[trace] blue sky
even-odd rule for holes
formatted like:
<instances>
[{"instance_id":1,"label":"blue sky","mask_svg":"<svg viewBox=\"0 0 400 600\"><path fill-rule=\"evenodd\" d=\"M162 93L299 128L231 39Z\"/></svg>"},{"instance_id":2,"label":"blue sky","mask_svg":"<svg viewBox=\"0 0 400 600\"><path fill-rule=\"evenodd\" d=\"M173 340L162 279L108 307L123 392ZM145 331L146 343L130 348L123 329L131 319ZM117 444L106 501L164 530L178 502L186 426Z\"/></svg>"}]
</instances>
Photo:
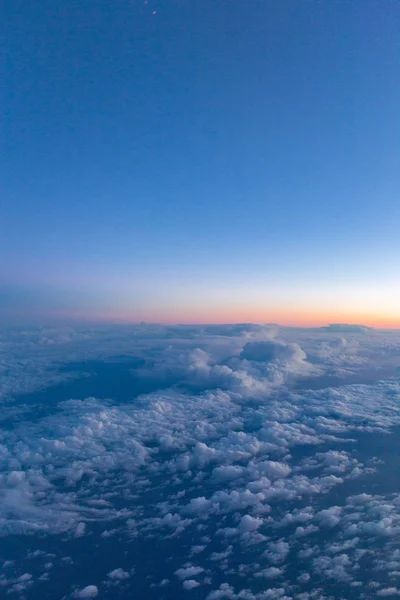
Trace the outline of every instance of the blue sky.
<instances>
[{"instance_id":1,"label":"blue sky","mask_svg":"<svg viewBox=\"0 0 400 600\"><path fill-rule=\"evenodd\" d=\"M8 7L5 71L3 194L0 228L0 313L3 319L58 318L176 321L280 321L292 324L354 319L400 326L396 297L399 292L400 153L399 2L285 1L150 0L125 2L32 2Z\"/></svg>"}]
</instances>

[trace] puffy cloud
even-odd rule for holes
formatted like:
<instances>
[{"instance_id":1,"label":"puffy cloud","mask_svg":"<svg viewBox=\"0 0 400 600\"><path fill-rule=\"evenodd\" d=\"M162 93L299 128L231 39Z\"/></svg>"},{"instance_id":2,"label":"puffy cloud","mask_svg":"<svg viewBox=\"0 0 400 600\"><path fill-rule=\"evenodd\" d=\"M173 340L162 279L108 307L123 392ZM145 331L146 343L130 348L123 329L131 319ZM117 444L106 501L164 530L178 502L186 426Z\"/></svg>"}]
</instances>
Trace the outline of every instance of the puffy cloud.
<instances>
[{"instance_id":1,"label":"puffy cloud","mask_svg":"<svg viewBox=\"0 0 400 600\"><path fill-rule=\"evenodd\" d=\"M341 519L341 515L343 510L342 507L334 506L327 509L322 510L316 514L315 518L319 524L323 527L333 527L340 523Z\"/></svg>"},{"instance_id":2,"label":"puffy cloud","mask_svg":"<svg viewBox=\"0 0 400 600\"><path fill-rule=\"evenodd\" d=\"M283 573L283 569L281 568L274 567L270 567L258 574L258 575L267 579L274 579L280 577Z\"/></svg>"},{"instance_id":3,"label":"puffy cloud","mask_svg":"<svg viewBox=\"0 0 400 600\"><path fill-rule=\"evenodd\" d=\"M243 467L236 465L229 465L225 466L217 467L213 470L212 477L215 483L221 483L236 479L243 475L244 471Z\"/></svg>"},{"instance_id":4,"label":"puffy cloud","mask_svg":"<svg viewBox=\"0 0 400 600\"><path fill-rule=\"evenodd\" d=\"M332 556L321 556L313 559L313 565L314 569L317 573L322 574L326 577L340 581L348 581L350 578L349 574L346 569L351 565L351 561L348 555L343 553Z\"/></svg>"},{"instance_id":5,"label":"puffy cloud","mask_svg":"<svg viewBox=\"0 0 400 600\"><path fill-rule=\"evenodd\" d=\"M199 586L201 584L195 580L190 579L186 579L188 580L183 581L182 585L184 589L189 590Z\"/></svg>"},{"instance_id":6,"label":"puffy cloud","mask_svg":"<svg viewBox=\"0 0 400 600\"><path fill-rule=\"evenodd\" d=\"M253 517L250 515L244 515L241 519L239 526L239 531L242 533L250 532L255 531L263 524L263 520L257 517Z\"/></svg>"},{"instance_id":7,"label":"puffy cloud","mask_svg":"<svg viewBox=\"0 0 400 600\"><path fill-rule=\"evenodd\" d=\"M85 535L86 526L85 523L82 522L77 525L74 533L75 537L81 537Z\"/></svg>"},{"instance_id":8,"label":"puffy cloud","mask_svg":"<svg viewBox=\"0 0 400 600\"><path fill-rule=\"evenodd\" d=\"M93 585L88 585L79 591L75 594L77 598L83 598L81 599L88 598L93 598L97 596L98 594L98 590L97 586Z\"/></svg>"},{"instance_id":9,"label":"puffy cloud","mask_svg":"<svg viewBox=\"0 0 400 600\"><path fill-rule=\"evenodd\" d=\"M2 406L2 418L9 419L0 434L0 532L7 548L7 535L30 535L32 540L50 544L52 534L62 534L59 539L83 548L89 538L97 552L105 552L108 575L103 586L132 586L131 573L114 567L110 543L123 550L129 541L158 548L151 561L141 566L141 585L148 586L148 598L154 598L162 576L177 575L181 595L201 584L212 599L262 600L270 598L305 600L325 597L313 581L314 576L328 578L332 587L357 600L366 588L378 596L390 589L400 563L391 544L400 531L400 501L387 477L382 494L364 478L362 488L372 493L345 497L343 490L357 490L356 477L373 476L373 471L387 468L373 459L375 442L384 432L386 444L393 426L400 424L400 385L395 379L332 387L332 377L362 376L369 364L392 364L400 354L400 336L372 332L296 330L263 327L171 328L144 325L127 329L94 330L60 339L56 332L28 333L14 341L1 338L3 399L22 390L36 389L77 376L76 369L90 381L89 361L121 367L121 360L129 361L128 384L148 382L147 392L122 398L111 394L109 399L73 395L75 400L41 403L40 395L33 397L32 404L7 401ZM19 580L26 571L23 557L0 574L0 586L22 592L24 586L35 586L35 579ZM25 560L34 560L45 577L50 556L37 555ZM279 587L259 591L262 578L279 581ZM52 575L57 577L61 559L52 556ZM88 586L73 595L88 593L98 594L97 586ZM83 555L76 550L72 563L79 567ZM237 589L238 576L249 588ZM373 572L379 573L378 584L371 579ZM195 557L197 565L184 562ZM366 559L374 568L365 570ZM284 568L289 559L293 569Z\"/></svg>"},{"instance_id":10,"label":"puffy cloud","mask_svg":"<svg viewBox=\"0 0 400 600\"><path fill-rule=\"evenodd\" d=\"M275 542L270 542L267 549L264 553L264 555L270 562L275 563L279 563L285 560L289 552L290 548L289 543L283 540L279 540Z\"/></svg>"},{"instance_id":11,"label":"puffy cloud","mask_svg":"<svg viewBox=\"0 0 400 600\"><path fill-rule=\"evenodd\" d=\"M117 568L109 572L107 576L109 578L113 580L117 580L121 581L122 580L129 579L131 575L130 574L130 573L125 571L121 568Z\"/></svg>"},{"instance_id":12,"label":"puffy cloud","mask_svg":"<svg viewBox=\"0 0 400 600\"><path fill-rule=\"evenodd\" d=\"M374 330L373 328L366 326L354 324L341 324L337 323L335 324L331 324L326 327L320 328L329 332L338 333L366 333Z\"/></svg>"},{"instance_id":13,"label":"puffy cloud","mask_svg":"<svg viewBox=\"0 0 400 600\"><path fill-rule=\"evenodd\" d=\"M257 464L257 468L261 475L265 475L267 477L271 479L276 479L285 478L289 476L291 472L291 467L287 464L275 461L264 461Z\"/></svg>"},{"instance_id":14,"label":"puffy cloud","mask_svg":"<svg viewBox=\"0 0 400 600\"><path fill-rule=\"evenodd\" d=\"M205 570L201 567L197 566L186 566L188 567L183 567L175 571L175 575L178 577L182 580L190 579L190 578L195 576L203 572Z\"/></svg>"},{"instance_id":15,"label":"puffy cloud","mask_svg":"<svg viewBox=\"0 0 400 600\"><path fill-rule=\"evenodd\" d=\"M32 579L32 575L28 573L26 573L17 578L19 583L20 582L26 582L31 580Z\"/></svg>"},{"instance_id":16,"label":"puffy cloud","mask_svg":"<svg viewBox=\"0 0 400 600\"><path fill-rule=\"evenodd\" d=\"M250 342L245 345L240 355L241 358L247 360L267 363L275 360L280 361L302 360L306 359L306 355L298 345L294 344L286 344L273 340L269 341L262 341Z\"/></svg>"},{"instance_id":17,"label":"puffy cloud","mask_svg":"<svg viewBox=\"0 0 400 600\"><path fill-rule=\"evenodd\" d=\"M393 587L387 587L377 591L377 596L382 597L389 597L400 596L400 589Z\"/></svg>"},{"instance_id":18,"label":"puffy cloud","mask_svg":"<svg viewBox=\"0 0 400 600\"><path fill-rule=\"evenodd\" d=\"M196 545L191 548L191 554L198 554L202 552L206 549L206 545Z\"/></svg>"},{"instance_id":19,"label":"puffy cloud","mask_svg":"<svg viewBox=\"0 0 400 600\"><path fill-rule=\"evenodd\" d=\"M189 515L198 515L208 513L212 509L213 505L211 501L202 496L203 497L199 497L191 499L188 505L184 508L182 512Z\"/></svg>"},{"instance_id":20,"label":"puffy cloud","mask_svg":"<svg viewBox=\"0 0 400 600\"><path fill-rule=\"evenodd\" d=\"M208 600L233 599L237 597L234 592L234 588L227 583L222 583L219 588L218 590L215 590L210 593L206 598L206 600Z\"/></svg>"}]
</instances>

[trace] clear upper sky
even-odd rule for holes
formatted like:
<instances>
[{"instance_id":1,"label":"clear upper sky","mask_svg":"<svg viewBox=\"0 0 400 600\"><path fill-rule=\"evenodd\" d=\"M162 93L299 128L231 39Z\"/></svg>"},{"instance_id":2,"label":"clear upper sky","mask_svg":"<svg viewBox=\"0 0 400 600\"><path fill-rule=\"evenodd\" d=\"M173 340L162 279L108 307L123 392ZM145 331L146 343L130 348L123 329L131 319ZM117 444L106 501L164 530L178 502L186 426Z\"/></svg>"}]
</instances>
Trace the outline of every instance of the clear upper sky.
<instances>
[{"instance_id":1,"label":"clear upper sky","mask_svg":"<svg viewBox=\"0 0 400 600\"><path fill-rule=\"evenodd\" d=\"M0 313L3 321L69 319L194 322L269 321L297 324L349 321L400 327L400 6L398 0L126 0L113 1L35 0L8 5L3 104L3 177L0 222Z\"/></svg>"}]
</instances>

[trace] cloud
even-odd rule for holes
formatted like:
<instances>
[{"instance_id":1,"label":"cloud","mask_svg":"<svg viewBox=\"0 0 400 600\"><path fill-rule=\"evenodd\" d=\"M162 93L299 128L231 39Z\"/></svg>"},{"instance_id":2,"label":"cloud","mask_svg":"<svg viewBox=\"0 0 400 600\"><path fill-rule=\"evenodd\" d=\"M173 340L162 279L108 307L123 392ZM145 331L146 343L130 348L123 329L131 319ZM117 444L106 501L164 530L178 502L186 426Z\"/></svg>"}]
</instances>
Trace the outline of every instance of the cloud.
<instances>
[{"instance_id":1,"label":"cloud","mask_svg":"<svg viewBox=\"0 0 400 600\"><path fill-rule=\"evenodd\" d=\"M342 507L337 506L333 506L328 509L322 510L315 515L316 520L320 526L330 528L335 526L339 524L341 520L341 515L343 510Z\"/></svg>"},{"instance_id":2,"label":"cloud","mask_svg":"<svg viewBox=\"0 0 400 600\"><path fill-rule=\"evenodd\" d=\"M130 578L131 574L125 571L121 568L118 568L111 571L107 574L107 577L113 580L119 580L117 581L125 580Z\"/></svg>"},{"instance_id":3,"label":"cloud","mask_svg":"<svg viewBox=\"0 0 400 600\"><path fill-rule=\"evenodd\" d=\"M334 323L320 329L330 332L339 333L365 333L375 330L372 328L367 326L354 324L346 324Z\"/></svg>"},{"instance_id":4,"label":"cloud","mask_svg":"<svg viewBox=\"0 0 400 600\"><path fill-rule=\"evenodd\" d=\"M195 576L203 572L205 570L199 566L195 566L191 565L193 566L184 567L179 569L175 571L175 575L181 579L182 580L190 579L190 578Z\"/></svg>"},{"instance_id":5,"label":"cloud","mask_svg":"<svg viewBox=\"0 0 400 600\"><path fill-rule=\"evenodd\" d=\"M239 526L239 532L243 533L255 531L263 524L263 520L257 517L253 517L250 515L244 515L241 519Z\"/></svg>"},{"instance_id":6,"label":"cloud","mask_svg":"<svg viewBox=\"0 0 400 600\"><path fill-rule=\"evenodd\" d=\"M6 545L11 535L30 536L29 547L60 539L77 549L71 560L78 568L88 543L106 554L104 587L120 585L131 591L135 579L152 599L162 580L170 580L177 597L201 585L207 597L258 600L272 598L304 600L308 593L323 598L316 583L321 576L350 597L361 598L361 590L390 591L400 560L391 545L400 532L400 499L390 487L384 462L373 460L381 439L389 446L394 425L400 424L400 382L391 379L351 385L308 387L310 382L339 368L364 369L375 356L392 361L400 344L396 337L376 332L360 335L350 332L311 331L258 328L170 328L144 325L130 328L71 331L45 330L0 336L3 400L1 417L8 424L0 430L0 532ZM115 364L123 371L128 388L153 376L157 384L145 393L132 395L133 401L113 398L79 396L57 402L56 387L51 393L52 402L42 402L40 393L20 402L16 394L61 382L81 381L88 377L88 361L99 361L106 369ZM46 577L49 555L32 555L2 569L0 584L6 590L35 586L42 574ZM140 548L156 548L148 564L138 566L135 577L109 548L129 549L132 541ZM19 580L28 570L24 561L37 561L31 580ZM49 577L58 576L63 559L57 553ZM73 594L92 593L100 593L96 586L87 586ZM278 587L260 589L263 578ZM307 387L298 379L307 374Z\"/></svg>"},{"instance_id":7,"label":"cloud","mask_svg":"<svg viewBox=\"0 0 400 600\"><path fill-rule=\"evenodd\" d=\"M263 571L257 574L258 575L267 579L274 579L279 577L283 574L283 570L282 568L272 567L268 567Z\"/></svg>"},{"instance_id":8,"label":"cloud","mask_svg":"<svg viewBox=\"0 0 400 600\"><path fill-rule=\"evenodd\" d=\"M264 553L264 555L270 562L274 563L279 563L285 560L289 552L290 548L289 543L283 540L279 540L275 542L270 542L267 549Z\"/></svg>"},{"instance_id":9,"label":"cloud","mask_svg":"<svg viewBox=\"0 0 400 600\"><path fill-rule=\"evenodd\" d=\"M382 597L389 597L400 596L400 589L399 589L395 587L387 587L377 591L377 596Z\"/></svg>"},{"instance_id":10,"label":"cloud","mask_svg":"<svg viewBox=\"0 0 400 600\"><path fill-rule=\"evenodd\" d=\"M93 598L97 596L98 594L98 590L97 586L93 585L88 585L76 593L75 596L78 598Z\"/></svg>"},{"instance_id":11,"label":"cloud","mask_svg":"<svg viewBox=\"0 0 400 600\"><path fill-rule=\"evenodd\" d=\"M200 585L200 583L195 580L189 579L184 581L183 581L182 585L185 590L190 590Z\"/></svg>"}]
</instances>

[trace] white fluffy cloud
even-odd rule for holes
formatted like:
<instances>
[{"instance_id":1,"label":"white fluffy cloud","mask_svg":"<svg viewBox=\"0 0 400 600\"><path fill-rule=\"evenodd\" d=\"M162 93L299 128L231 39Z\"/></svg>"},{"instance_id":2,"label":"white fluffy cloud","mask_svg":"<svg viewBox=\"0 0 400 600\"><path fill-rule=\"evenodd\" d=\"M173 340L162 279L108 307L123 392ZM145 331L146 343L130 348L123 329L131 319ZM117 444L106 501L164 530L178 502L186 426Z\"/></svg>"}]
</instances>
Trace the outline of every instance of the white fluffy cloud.
<instances>
[{"instance_id":1,"label":"white fluffy cloud","mask_svg":"<svg viewBox=\"0 0 400 600\"><path fill-rule=\"evenodd\" d=\"M4 539L14 534L36 537L57 535L76 544L90 543L100 529L99 545L115 538L119 544L145 542L187 549L187 555L176 564L173 551L163 567L171 583L185 593L201 585L209 599L230 598L245 600L325 598L313 579L324 578L332 585L347 586L356 599L362 589L372 589L376 597L395 596L395 574L400 572L400 559L391 545L400 533L400 499L390 489L381 492L367 482L384 464L375 459L374 440L389 434L400 421L400 385L395 379L362 379L369 364L380 365L381 372L389 374L400 353L400 336L345 328L318 331L286 330L268 327L171 328L143 326L129 329L28 333L2 339L2 417L7 424L0 432L0 532ZM69 364L79 365L79 361L113 360L115 354L138 362L131 375L154 386L131 401L80 396L46 405L11 400L18 392L37 389L63 381L88 374L83 366L69 370ZM116 567L112 563L99 583L67 592L80 598L96 597L102 587L132 586L134 571ZM26 571L3 565L0 584L5 589L27 593L36 586L36 577L24 578ZM43 570L37 577L43 584L58 568L57 558L37 555ZM360 378L359 382L334 386L324 384L339 376ZM259 591L264 578L277 587ZM359 480L368 493L357 494ZM238 587L237 576L248 586ZM151 584L158 587L161 575ZM373 568L365 569L367 558Z\"/></svg>"},{"instance_id":2,"label":"white fluffy cloud","mask_svg":"<svg viewBox=\"0 0 400 600\"><path fill-rule=\"evenodd\" d=\"M175 575L181 579L182 580L190 579L191 578L203 572L205 570L204 569L198 566L193 566L183 567L175 571Z\"/></svg>"},{"instance_id":3,"label":"white fluffy cloud","mask_svg":"<svg viewBox=\"0 0 400 600\"><path fill-rule=\"evenodd\" d=\"M190 590L200 585L200 583L195 580L189 579L185 580L184 580L182 584L183 588L187 590Z\"/></svg>"},{"instance_id":4,"label":"white fluffy cloud","mask_svg":"<svg viewBox=\"0 0 400 600\"><path fill-rule=\"evenodd\" d=\"M98 594L98 590L97 586L93 585L88 585L76 593L76 597L81 599L88 598L93 598L97 596Z\"/></svg>"},{"instance_id":5,"label":"white fluffy cloud","mask_svg":"<svg viewBox=\"0 0 400 600\"><path fill-rule=\"evenodd\" d=\"M107 576L111 579L113 580L117 580L121 581L122 580L129 579L130 577L130 573L125 571L121 568L117 568L109 572Z\"/></svg>"}]
</instances>

